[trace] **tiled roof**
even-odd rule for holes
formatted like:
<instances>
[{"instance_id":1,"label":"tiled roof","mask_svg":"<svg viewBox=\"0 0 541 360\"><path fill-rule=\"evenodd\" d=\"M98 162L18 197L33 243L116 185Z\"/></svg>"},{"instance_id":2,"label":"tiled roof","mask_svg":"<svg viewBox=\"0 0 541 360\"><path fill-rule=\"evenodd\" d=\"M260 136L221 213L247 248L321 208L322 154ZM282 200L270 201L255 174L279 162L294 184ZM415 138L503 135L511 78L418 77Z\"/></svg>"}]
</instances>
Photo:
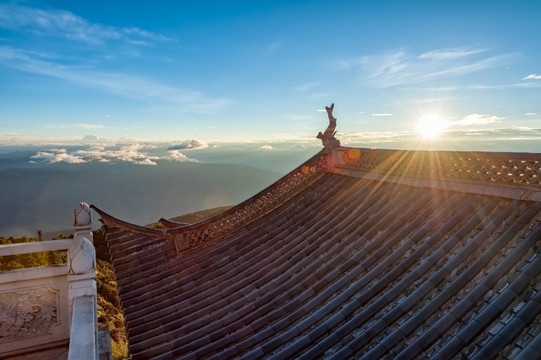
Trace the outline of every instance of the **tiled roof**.
<instances>
[{"instance_id":1,"label":"tiled roof","mask_svg":"<svg viewBox=\"0 0 541 360\"><path fill-rule=\"evenodd\" d=\"M540 154L483 154L410 152L339 148L321 152L271 187L215 218L190 226L168 222L166 230L153 230L123 222L95 208L106 225L108 242L126 318L130 348L134 359L259 358L290 359L332 358L397 359L429 358L438 359L467 358L480 359L505 358L528 359L541 358L541 239Z\"/></svg>"}]
</instances>

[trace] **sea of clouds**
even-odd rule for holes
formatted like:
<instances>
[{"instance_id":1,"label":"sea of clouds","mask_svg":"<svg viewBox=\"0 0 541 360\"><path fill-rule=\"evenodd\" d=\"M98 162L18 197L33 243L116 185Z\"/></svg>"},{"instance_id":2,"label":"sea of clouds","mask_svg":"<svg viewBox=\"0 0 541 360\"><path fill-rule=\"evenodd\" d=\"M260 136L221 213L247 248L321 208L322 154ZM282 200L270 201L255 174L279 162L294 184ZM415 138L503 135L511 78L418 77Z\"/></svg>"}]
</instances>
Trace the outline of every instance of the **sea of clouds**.
<instances>
[{"instance_id":1,"label":"sea of clouds","mask_svg":"<svg viewBox=\"0 0 541 360\"><path fill-rule=\"evenodd\" d=\"M0 145L0 158L23 151L27 156L18 159L14 166L45 166L49 164L82 164L95 162L112 164L127 163L140 166L157 166L162 162L170 161L177 162L231 164L247 165L267 170L285 173L299 165L307 159L322 149L319 141L299 142L207 143L201 140L193 139L165 142L158 142L138 141L125 139L119 140L100 139L94 136L86 136L78 143L6 146Z\"/></svg>"},{"instance_id":2,"label":"sea of clouds","mask_svg":"<svg viewBox=\"0 0 541 360\"><path fill-rule=\"evenodd\" d=\"M291 170L322 149L320 140L309 138L289 141L230 143L209 143L196 139L162 142L149 142L126 139L115 140L101 139L88 134L80 142L60 145L20 146L16 148L0 145L0 154L16 150L31 150L31 154L25 159L26 165L42 165L63 163L68 164L78 164L97 162L114 164L123 163L145 166L156 166L165 161L203 163L241 164L284 173ZM471 129L464 131L449 131L437 139L420 139L418 135L411 132L374 132L340 133L336 135L344 146L376 148L420 150L484 151L503 152L528 152L541 153L541 129L533 128L505 128L485 130Z\"/></svg>"},{"instance_id":3,"label":"sea of clouds","mask_svg":"<svg viewBox=\"0 0 541 360\"><path fill-rule=\"evenodd\" d=\"M182 153L180 149L168 148L164 151L154 144L146 144L136 143L125 145L91 145L87 147L79 148L52 148L38 151L36 154L30 157L30 162L45 162L50 164L63 162L70 164L77 164L95 161L107 163L116 162L127 162L139 165L148 165L155 166L159 160L167 160L183 162L198 162L198 160L190 158Z\"/></svg>"}]
</instances>

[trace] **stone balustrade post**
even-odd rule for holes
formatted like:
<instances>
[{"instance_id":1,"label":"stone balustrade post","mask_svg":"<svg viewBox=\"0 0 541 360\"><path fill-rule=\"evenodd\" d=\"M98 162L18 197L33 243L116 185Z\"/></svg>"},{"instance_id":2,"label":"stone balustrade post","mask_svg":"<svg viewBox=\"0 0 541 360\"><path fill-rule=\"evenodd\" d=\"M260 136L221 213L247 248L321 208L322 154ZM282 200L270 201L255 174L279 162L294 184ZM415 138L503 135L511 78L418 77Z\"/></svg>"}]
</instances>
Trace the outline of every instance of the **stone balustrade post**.
<instances>
[{"instance_id":1,"label":"stone balustrade post","mask_svg":"<svg viewBox=\"0 0 541 360\"><path fill-rule=\"evenodd\" d=\"M96 280L96 263L95 250L93 243L91 209L86 203L81 203L74 209L74 226L75 232L72 244L68 250L68 271L69 293L70 314L72 313L73 305L73 299L82 296L92 296L95 300L97 296Z\"/></svg>"},{"instance_id":2,"label":"stone balustrade post","mask_svg":"<svg viewBox=\"0 0 541 360\"><path fill-rule=\"evenodd\" d=\"M68 360L94 360L98 358L97 299L96 274L96 262L95 249L93 243L91 209L86 203L79 203L74 212L74 226L75 232L72 244L68 250L68 271L70 318L70 326L71 330L69 355Z\"/></svg>"}]
</instances>

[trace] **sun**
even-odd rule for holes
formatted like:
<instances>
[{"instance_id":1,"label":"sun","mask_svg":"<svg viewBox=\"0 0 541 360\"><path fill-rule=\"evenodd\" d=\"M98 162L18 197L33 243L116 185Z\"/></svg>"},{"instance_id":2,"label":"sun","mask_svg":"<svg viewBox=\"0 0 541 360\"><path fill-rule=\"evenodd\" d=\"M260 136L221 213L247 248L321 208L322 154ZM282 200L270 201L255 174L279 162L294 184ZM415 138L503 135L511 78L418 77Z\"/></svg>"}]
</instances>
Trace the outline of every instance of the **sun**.
<instances>
[{"instance_id":1,"label":"sun","mask_svg":"<svg viewBox=\"0 0 541 360\"><path fill-rule=\"evenodd\" d=\"M449 121L437 114L428 114L423 116L419 119L415 125L415 132L425 138L432 139L436 138L442 135L446 131L449 126Z\"/></svg>"}]
</instances>

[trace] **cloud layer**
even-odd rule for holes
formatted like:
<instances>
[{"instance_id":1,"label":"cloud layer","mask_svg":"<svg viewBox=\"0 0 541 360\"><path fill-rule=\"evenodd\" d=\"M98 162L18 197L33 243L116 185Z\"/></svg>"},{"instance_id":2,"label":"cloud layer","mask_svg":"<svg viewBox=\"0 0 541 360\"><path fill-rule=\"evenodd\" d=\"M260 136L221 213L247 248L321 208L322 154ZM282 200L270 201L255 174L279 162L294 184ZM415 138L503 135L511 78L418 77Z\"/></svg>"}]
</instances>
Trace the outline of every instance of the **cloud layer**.
<instances>
[{"instance_id":1,"label":"cloud layer","mask_svg":"<svg viewBox=\"0 0 541 360\"><path fill-rule=\"evenodd\" d=\"M50 164L57 163L80 164L94 161L103 162L123 162L132 163L138 165L157 165L159 160L166 160L184 162L198 162L198 160L187 157L178 150L168 150L158 147L154 144L141 144L140 143L125 145L100 145L98 144L78 149L68 150L65 148L55 148L44 150L38 152L30 158L32 162L42 161Z\"/></svg>"},{"instance_id":2,"label":"cloud layer","mask_svg":"<svg viewBox=\"0 0 541 360\"><path fill-rule=\"evenodd\" d=\"M469 114L461 120L456 121L451 124L456 125L461 125L465 126L474 125L484 125L496 123L501 122L503 118L495 115L479 114Z\"/></svg>"},{"instance_id":3,"label":"cloud layer","mask_svg":"<svg viewBox=\"0 0 541 360\"><path fill-rule=\"evenodd\" d=\"M341 143L349 146L370 147L397 149L418 150L486 151L505 152L533 152L537 153L541 152L541 128L515 127L517 128L483 129L472 129L464 130L456 128L448 131L435 141L420 141L419 136L413 132L368 132L340 134Z\"/></svg>"}]
</instances>

